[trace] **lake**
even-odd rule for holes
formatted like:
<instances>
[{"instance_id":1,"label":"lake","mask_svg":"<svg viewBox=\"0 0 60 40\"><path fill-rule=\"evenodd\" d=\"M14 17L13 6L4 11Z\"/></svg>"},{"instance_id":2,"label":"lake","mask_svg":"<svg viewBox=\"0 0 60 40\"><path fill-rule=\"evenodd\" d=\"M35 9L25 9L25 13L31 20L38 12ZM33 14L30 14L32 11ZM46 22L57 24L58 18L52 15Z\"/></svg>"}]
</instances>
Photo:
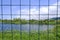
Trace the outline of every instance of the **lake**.
<instances>
[{"instance_id":1,"label":"lake","mask_svg":"<svg viewBox=\"0 0 60 40\"><path fill-rule=\"evenodd\" d=\"M12 30L18 31L22 31L29 32L29 28L31 32L32 31L38 31L39 28L40 31L44 31L48 29L49 27L50 30L54 28L54 25L44 25L32 24L28 25L30 24L20 24L22 25L16 24L3 24L3 26L0 22L0 30L1 32L3 28L3 31L12 31L10 30L14 31Z\"/></svg>"}]
</instances>

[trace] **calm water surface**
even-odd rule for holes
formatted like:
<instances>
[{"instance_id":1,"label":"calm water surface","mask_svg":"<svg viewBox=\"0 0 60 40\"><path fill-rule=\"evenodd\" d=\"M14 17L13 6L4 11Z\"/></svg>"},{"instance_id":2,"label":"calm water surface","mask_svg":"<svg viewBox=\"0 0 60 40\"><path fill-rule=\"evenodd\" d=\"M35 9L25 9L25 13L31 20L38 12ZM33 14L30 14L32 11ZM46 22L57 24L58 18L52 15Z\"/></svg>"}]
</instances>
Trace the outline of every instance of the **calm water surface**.
<instances>
[{"instance_id":1,"label":"calm water surface","mask_svg":"<svg viewBox=\"0 0 60 40\"><path fill-rule=\"evenodd\" d=\"M48 29L47 28L48 26L50 30L54 28L54 25L44 25L32 24L28 25L30 24L21 24L23 25L15 24L10 25L12 24L3 24L3 27L2 24L0 22L0 30L1 32L3 28L3 31L9 31L13 30L11 31L16 30L21 31L25 31L29 32L29 28L31 32L32 31L38 31L38 27L40 31L44 31Z\"/></svg>"}]
</instances>

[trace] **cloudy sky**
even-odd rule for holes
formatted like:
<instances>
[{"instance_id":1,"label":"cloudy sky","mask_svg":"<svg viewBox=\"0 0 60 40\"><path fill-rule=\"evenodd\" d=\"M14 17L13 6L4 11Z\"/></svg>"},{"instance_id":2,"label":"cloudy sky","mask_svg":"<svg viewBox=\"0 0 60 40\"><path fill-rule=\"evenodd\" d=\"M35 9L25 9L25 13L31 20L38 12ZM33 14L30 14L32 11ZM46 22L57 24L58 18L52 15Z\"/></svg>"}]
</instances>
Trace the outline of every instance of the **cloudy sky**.
<instances>
[{"instance_id":1,"label":"cloudy sky","mask_svg":"<svg viewBox=\"0 0 60 40\"><path fill-rule=\"evenodd\" d=\"M2 17L3 17L3 19L13 19L13 18L21 18L21 19L27 19L28 20L28 19L35 19L38 20L38 19L41 19L42 20L43 19L53 18L53 17L60 17L60 6L59 5L60 5L60 0L58 0L58 2L57 2L57 0L49 0L49 6L48 6L48 0L40 0L40 6L39 6L39 0L30 0L31 2L30 4L31 6L29 7L29 0L22 0L20 1L20 0L12 0L12 3L10 3L10 0L2 0L2 4L3 6L0 6L0 19L2 19ZM0 5L1 5L1 0L0 0ZM9 5L12 4L12 6ZM21 4L21 6L19 6ZM3 14L3 16L1 14ZM3 9L1 10L1 9ZM13 14L11 15L11 14ZM58 4L57 4L58 3ZM58 5L58 6L57 5ZM2 8L1 8L2 7ZM58 11L57 10L58 10ZM30 15L29 15L30 14ZM49 15L48 14L49 14ZM58 15L57 15L58 14Z\"/></svg>"}]
</instances>

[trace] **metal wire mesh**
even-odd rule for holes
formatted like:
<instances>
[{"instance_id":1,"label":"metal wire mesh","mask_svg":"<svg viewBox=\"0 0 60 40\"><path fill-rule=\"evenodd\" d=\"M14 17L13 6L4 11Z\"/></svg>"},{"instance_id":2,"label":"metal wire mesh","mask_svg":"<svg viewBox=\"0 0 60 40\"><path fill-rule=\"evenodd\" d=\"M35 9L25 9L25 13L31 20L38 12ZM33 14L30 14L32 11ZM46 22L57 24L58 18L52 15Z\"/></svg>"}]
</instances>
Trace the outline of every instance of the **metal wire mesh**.
<instances>
[{"instance_id":1,"label":"metal wire mesh","mask_svg":"<svg viewBox=\"0 0 60 40\"><path fill-rule=\"evenodd\" d=\"M1 18L0 19L2 20L2 23L0 23L1 26L0 28L1 28L1 32L0 32L0 40L59 40L59 38L58 37L59 35L57 35L58 34L58 26L57 25L58 24L58 20L53 21L55 22L55 24L52 24L57 27L55 28L55 32L54 32L50 30L49 32L49 25L51 24L49 22L50 20L49 19L50 19L50 17L54 16L54 17L58 17L60 14L58 13L59 10L58 10L60 5L58 3L60 0L55 0L52 2L52 0L35 0L33 1L33 0L0 0L0 16ZM41 29L44 30L41 28L41 22L39 21L38 25L37 26L38 28L36 28L37 29L37 33L36 30L33 30L33 31L35 31L35 32L33 32L33 33L31 32L32 30L30 30L34 28L34 26L31 26L35 24L30 24L30 22L27 23L28 26L28 28L29 29L27 33L25 30L23 30L24 28L27 30L26 28L27 26L22 23L22 24L20 23L20 24L18 24L17 25L15 24L14 23L12 24L12 20L13 20L13 18L17 18L18 17L18 18L21 18L21 19L24 18L25 19L25 16L26 16L27 20L30 20L33 19L33 20L36 19L36 20L41 20L41 18L44 19L47 17L48 18L48 21L47 22L48 22L48 25L47 25L47 31L46 32L44 31L44 32L42 32L40 31ZM7 23L7 24L4 24L4 21L3 20L5 19L6 21L8 19L11 20L10 22L11 22L11 24L9 24ZM44 13L44 14L43 13L41 14L41 12L42 10L45 10L44 12L46 12L46 9L44 8L41 10L42 7L47 7L47 14ZM50 8L51 10L54 10L53 8L56 7L56 10L55 10L57 12L53 13L53 11L52 11L52 13L51 13ZM34 7L36 7L36 9L38 9L38 11L36 10L37 12L36 12L37 14L34 13L35 11L33 12L32 11L35 10ZM26 13L22 13L22 11L24 11L25 10L25 7L27 11L25 11ZM54 4L53 5L51 3L53 3L54 1L56 1L56 4ZM45 26L46 26L45 24L44 25L42 24L43 26L42 27L44 26L46 28ZM19 31L17 31L16 29L19 29ZM14 29L16 25L16 29ZM18 21L21 22L22 20ZM51 7L54 7L51 9ZM50 37L50 35L53 35ZM45 1L47 2L45 3ZM32 8L34 9L32 10ZM18 12L16 12L18 10ZM32 21L33 23L34 21ZM21 9L24 9L24 10ZM23 2L23 1L25 1ZM44 3L42 4L42 3ZM27 11L29 11L27 12ZM18 13L18 12L20 12ZM27 14L27 13L29 13ZM32 17L34 17L32 18ZM45 17L43 18L43 17ZM25 26L23 27L23 26ZM19 27L17 28L17 27ZM8 28L10 28L8 29ZM26 4L25 3L26 3ZM32 11L31 11L32 10ZM23 16L22 15L23 15ZM36 18L37 18L37 19ZM14 19L15 20L15 19ZM23 22L24 22L24 21ZM37 23L37 22L36 22ZM14 26L15 25L15 26ZM36 26L36 25L35 25Z\"/></svg>"}]
</instances>

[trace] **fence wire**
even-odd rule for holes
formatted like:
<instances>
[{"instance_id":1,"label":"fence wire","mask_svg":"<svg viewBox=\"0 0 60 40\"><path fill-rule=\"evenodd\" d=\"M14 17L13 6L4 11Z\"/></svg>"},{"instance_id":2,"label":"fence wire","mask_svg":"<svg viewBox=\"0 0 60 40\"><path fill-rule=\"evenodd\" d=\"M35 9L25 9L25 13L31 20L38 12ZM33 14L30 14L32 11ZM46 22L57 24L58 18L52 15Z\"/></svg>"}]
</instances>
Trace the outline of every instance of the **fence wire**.
<instances>
[{"instance_id":1,"label":"fence wire","mask_svg":"<svg viewBox=\"0 0 60 40\"><path fill-rule=\"evenodd\" d=\"M59 19L57 18L57 20L53 20L55 24L53 24L53 21L52 23L56 28L54 29L54 31L49 30L50 27L49 26L50 26L50 22L49 21L50 21L50 18L52 16L58 17L60 14L57 13L60 11L58 9L60 9L58 8L60 5L58 3L60 0L54 0L54 1L56 1L56 5L53 4L53 5L50 4L53 0L44 0L42 1L42 0L35 0L33 1L33 0L0 0L0 17L2 18L0 20L2 20L2 23L0 24L1 26L0 28L2 30L2 32L0 32L0 40L60 40L60 36L58 35L59 32L58 32L58 29L59 28L58 25L60 24L58 22L59 22ZM19 21L19 23L17 24L12 23L13 22L13 19L15 17L17 18L17 15L19 18L22 19L22 17L25 18L26 15L26 18L28 18L27 20L29 20L30 21L31 19L34 20L34 21L31 22L34 22L35 21L34 18L36 17L36 18L38 18L36 19L37 22L34 23L37 23L37 24L35 24L35 26L37 25L38 28L37 28L38 31L36 32L36 30L34 30L35 32L31 31L34 28L32 25L34 25L34 24L32 24L29 22L27 24L28 25L28 28L29 30L27 30L28 32L25 32L25 30L23 30L25 27L27 27L26 25L23 24L23 23L20 23L20 22L25 22L21 20L17 20L17 21ZM44 8L42 10L40 10L42 6L43 7L44 6L44 7L47 7L48 8L47 11L48 11L48 14L41 14L41 12L42 10L45 10L44 12L46 12L46 9ZM43 25L43 24L41 24L43 20L41 20L41 18L44 19L46 18L46 15L47 15L48 20L47 21L48 23L45 24ZM33 15L31 14L31 10L33 11L34 10L35 10L34 7L37 7L38 11L37 14L34 14L35 11L34 12L32 12L33 13ZM11 21L10 20L11 24L9 25L9 23L6 24L4 24L4 18L5 20L10 19ZM52 11L52 13L50 14L50 9L52 10L54 10L53 8L55 7L57 7L56 9L56 14L53 14L53 11ZM42 29L44 25L44 28L46 28L45 26L47 25L47 31L43 31L42 33L41 29L44 30L44 29ZM29 14L23 14L21 10L24 9L23 11L25 10L26 13L27 13L26 11L27 10ZM19 26L19 28L18 27L19 31L16 30L14 28L15 28L13 25L15 25L17 27ZM18 13L16 13L16 11L19 11L19 14ZM42 21L39 21L39 22L37 21L37 19ZM6 27L7 30L4 30L5 28L4 27ZM52 9L50 8L50 6L53 7ZM27 8L26 10L24 8L26 7ZM46 4L44 4L45 2L46 1ZM41 17L41 15L44 15ZM42 25L42 28L41 28L41 25ZM33 10L31 8L33 8ZM8 25L7 27L6 25ZM9 28L8 30L7 28ZM34 17L34 18L31 17ZM23 28L24 25L24 28ZM25 3L27 3L25 4ZM44 3L42 4L42 3ZM16 7L18 7L16 8ZM20 9L18 10L18 9ZM34 16L36 16L34 17ZM16 20L14 19L14 20ZM17 25L19 25L17 26ZM10 26L8 27L8 26ZM23 2L24 1L24 2ZM37 10L36 10L37 11ZM15 13L16 13L16 14ZM23 16L22 16L23 15ZM44 18L43 18L44 17ZM45 20L46 21L46 20ZM7 22L7 21L6 21ZM16 22L17 23L17 22ZM38 22L38 23L37 22ZM17 28L16 29L17 29ZM10 30L9 30L10 29Z\"/></svg>"}]
</instances>

